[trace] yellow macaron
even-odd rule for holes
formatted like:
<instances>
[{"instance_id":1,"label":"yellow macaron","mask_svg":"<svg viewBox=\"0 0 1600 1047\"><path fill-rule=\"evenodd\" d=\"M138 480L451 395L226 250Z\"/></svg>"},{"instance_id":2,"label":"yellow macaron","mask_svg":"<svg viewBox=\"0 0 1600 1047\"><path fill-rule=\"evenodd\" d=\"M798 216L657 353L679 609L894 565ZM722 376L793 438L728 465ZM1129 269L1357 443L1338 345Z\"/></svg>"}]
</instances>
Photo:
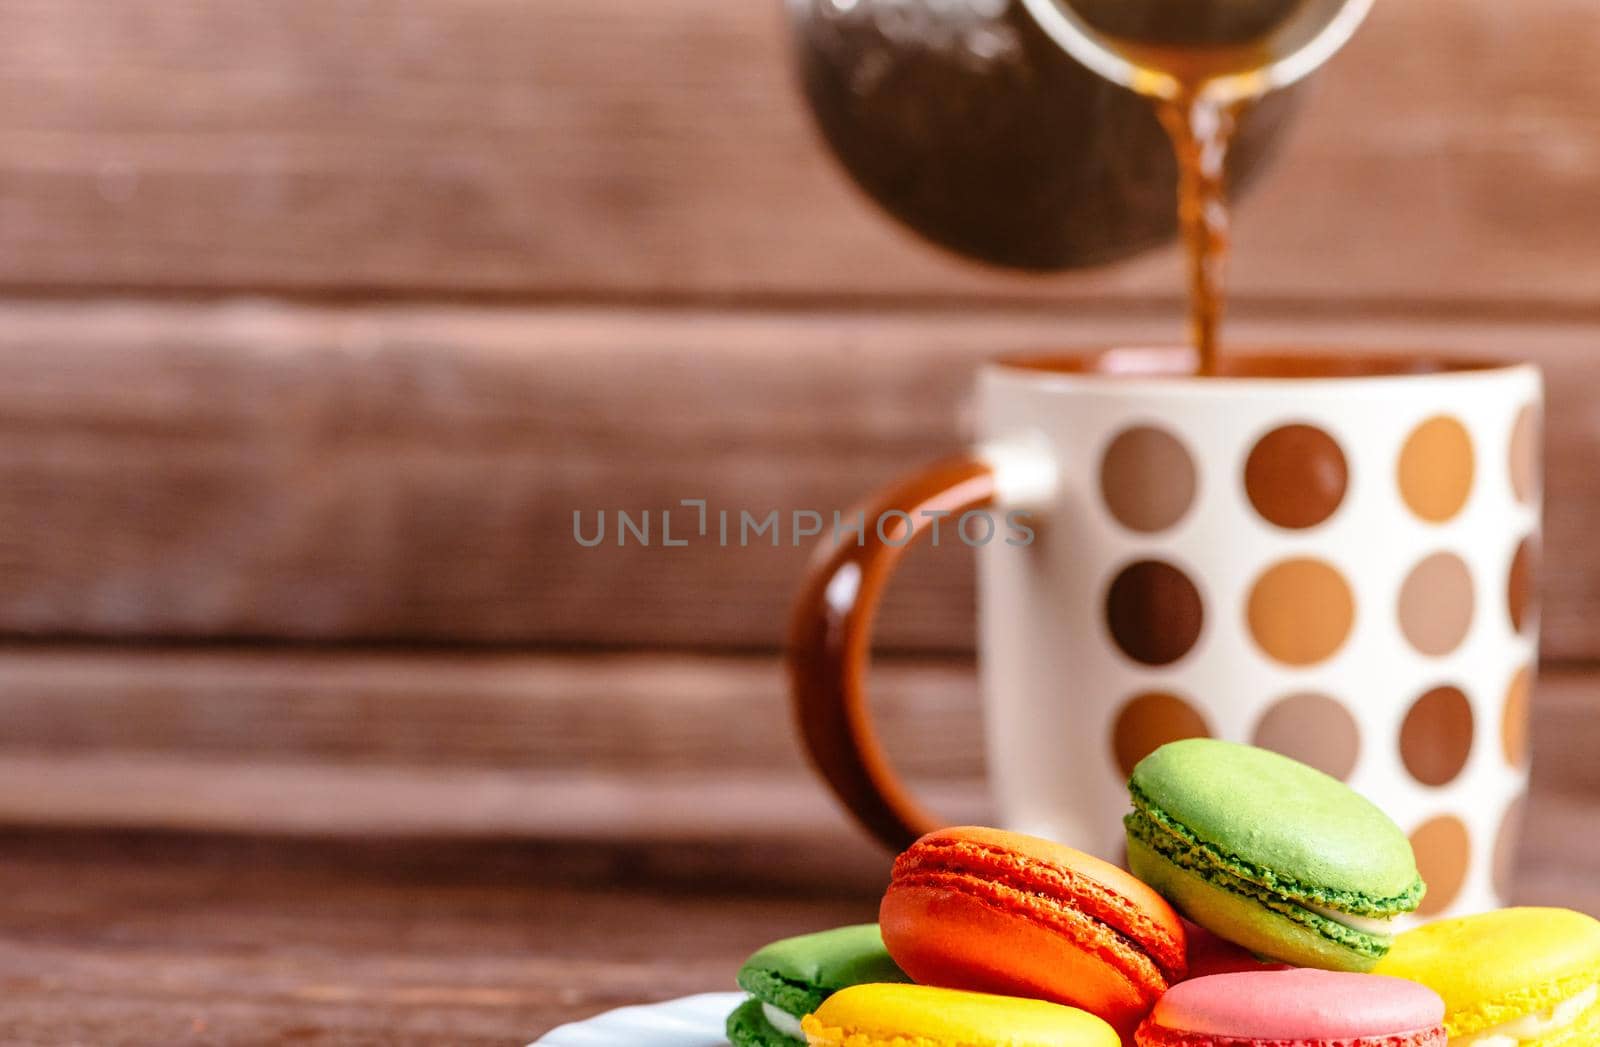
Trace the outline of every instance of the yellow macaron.
<instances>
[{"instance_id":1,"label":"yellow macaron","mask_svg":"<svg viewBox=\"0 0 1600 1047\"><path fill-rule=\"evenodd\" d=\"M1109 1024L1082 1010L1046 1002L906 984L868 984L848 988L834 994L801 1023L810 1047L1061 1047L1119 1047L1121 1040Z\"/></svg>"},{"instance_id":2,"label":"yellow macaron","mask_svg":"<svg viewBox=\"0 0 1600 1047\"><path fill-rule=\"evenodd\" d=\"M1600 1043L1600 921L1571 910L1543 908L1515 908L1436 922L1400 935L1373 973L1406 978L1426 985L1444 998L1451 1047L1478 1043L1522 1047L1587 1047Z\"/></svg>"}]
</instances>

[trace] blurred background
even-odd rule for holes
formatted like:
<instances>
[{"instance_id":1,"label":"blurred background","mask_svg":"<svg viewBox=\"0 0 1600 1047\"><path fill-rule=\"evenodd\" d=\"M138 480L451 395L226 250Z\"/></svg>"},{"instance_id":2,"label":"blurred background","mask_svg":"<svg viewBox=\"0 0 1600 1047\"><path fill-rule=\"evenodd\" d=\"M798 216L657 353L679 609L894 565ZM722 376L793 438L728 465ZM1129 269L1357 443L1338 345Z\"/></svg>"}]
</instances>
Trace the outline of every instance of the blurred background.
<instances>
[{"instance_id":1,"label":"blurred background","mask_svg":"<svg viewBox=\"0 0 1600 1047\"><path fill-rule=\"evenodd\" d=\"M963 440L962 406L976 363L1005 350L1181 337L1181 263L1170 247L1113 267L1045 277L986 270L928 246L880 214L827 155L796 85L783 5L769 0L0 0L0 896L1 1029L18 1042L508 1042L608 1005L727 987L741 955L768 938L870 913L888 859L845 820L803 764L790 733L778 647L804 548L578 546L572 514L674 507L831 508ZM1544 668L1534 705L1535 786L1518 867L1519 899L1600 910L1600 763L1600 551L1590 539L1600 493L1600 19L1589 0L1386 0L1353 44L1308 86L1278 159L1238 214L1233 342L1441 348L1538 361L1549 379ZM885 609L875 676L890 746L945 810L981 809L970 562L954 552L916 559Z\"/></svg>"}]
</instances>

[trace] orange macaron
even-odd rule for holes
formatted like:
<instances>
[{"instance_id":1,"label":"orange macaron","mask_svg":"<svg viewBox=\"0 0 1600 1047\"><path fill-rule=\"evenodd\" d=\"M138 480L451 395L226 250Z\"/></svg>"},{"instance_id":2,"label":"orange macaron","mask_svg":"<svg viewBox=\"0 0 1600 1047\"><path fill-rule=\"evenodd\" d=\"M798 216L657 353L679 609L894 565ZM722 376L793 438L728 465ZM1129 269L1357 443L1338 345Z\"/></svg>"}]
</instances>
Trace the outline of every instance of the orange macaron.
<instances>
[{"instance_id":1,"label":"orange macaron","mask_svg":"<svg viewBox=\"0 0 1600 1047\"><path fill-rule=\"evenodd\" d=\"M1164 991L1185 976L1186 936L1181 919L1161 896L1126 871L1087 854L1044 839L988 828L962 827L937 831L921 838L898 858L879 912L883 939L892 957L910 977L923 984L1040 999L1075 1006L1097 1015L1126 1035L1146 1016Z\"/></svg>"}]
</instances>

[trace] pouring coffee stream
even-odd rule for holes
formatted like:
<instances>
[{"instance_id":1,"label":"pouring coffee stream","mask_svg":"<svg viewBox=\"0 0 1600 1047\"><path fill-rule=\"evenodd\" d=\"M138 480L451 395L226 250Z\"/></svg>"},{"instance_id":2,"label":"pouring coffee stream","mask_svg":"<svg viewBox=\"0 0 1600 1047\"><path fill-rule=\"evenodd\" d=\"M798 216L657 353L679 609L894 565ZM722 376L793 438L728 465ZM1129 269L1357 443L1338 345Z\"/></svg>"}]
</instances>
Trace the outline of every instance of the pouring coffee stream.
<instances>
[{"instance_id":1,"label":"pouring coffee stream","mask_svg":"<svg viewBox=\"0 0 1600 1047\"><path fill-rule=\"evenodd\" d=\"M1101 75L1151 99L1171 139L1179 170L1178 216L1187 254L1191 337L1202 376L1218 373L1220 327L1224 309L1230 216L1226 191L1229 154L1242 114L1272 90L1289 85L1321 65L1347 41L1369 11L1373 0L1022 0L1046 31L1070 54Z\"/></svg>"},{"instance_id":2,"label":"pouring coffee stream","mask_svg":"<svg viewBox=\"0 0 1600 1047\"><path fill-rule=\"evenodd\" d=\"M1248 103L1240 102L1222 103L1202 98L1181 96L1175 100L1158 102L1158 115L1172 140L1179 169L1178 212L1188 271L1190 341L1196 353L1199 374L1212 375L1219 371L1220 331L1225 305L1225 271L1228 258L1231 217L1226 191L1227 161L1239 116Z\"/></svg>"},{"instance_id":3,"label":"pouring coffee stream","mask_svg":"<svg viewBox=\"0 0 1600 1047\"><path fill-rule=\"evenodd\" d=\"M1181 229L1188 247L1192 337L1204 373L1216 371L1230 202L1262 172L1296 107L1294 84L1338 50L1364 18L1373 0L787 0L801 84L822 136L853 179L886 211L925 238L964 256L1007 267L1043 272L1101 265L1156 247ZM1183 220L1174 222L1174 197Z\"/></svg>"}]
</instances>

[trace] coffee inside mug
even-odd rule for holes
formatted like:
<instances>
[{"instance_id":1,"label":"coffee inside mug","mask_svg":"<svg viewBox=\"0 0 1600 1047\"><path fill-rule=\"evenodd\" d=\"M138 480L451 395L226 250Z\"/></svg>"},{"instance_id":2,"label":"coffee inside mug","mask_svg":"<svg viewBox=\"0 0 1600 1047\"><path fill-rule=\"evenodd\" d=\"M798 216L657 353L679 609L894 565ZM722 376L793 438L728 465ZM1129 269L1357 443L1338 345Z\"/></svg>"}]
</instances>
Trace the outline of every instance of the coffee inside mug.
<instances>
[{"instance_id":1,"label":"coffee inside mug","mask_svg":"<svg viewBox=\"0 0 1600 1047\"><path fill-rule=\"evenodd\" d=\"M1064 352L1030 352L1000 356L995 362L1006 367L1065 374L1139 378L1254 379L1318 379L1413 376L1495 370L1512 365L1505 361L1477 359L1430 352L1369 352L1334 349L1318 349L1290 352L1272 349L1231 350L1218 361L1214 373L1200 374L1198 354L1192 349L1171 347L1121 347L1096 350Z\"/></svg>"}]
</instances>

